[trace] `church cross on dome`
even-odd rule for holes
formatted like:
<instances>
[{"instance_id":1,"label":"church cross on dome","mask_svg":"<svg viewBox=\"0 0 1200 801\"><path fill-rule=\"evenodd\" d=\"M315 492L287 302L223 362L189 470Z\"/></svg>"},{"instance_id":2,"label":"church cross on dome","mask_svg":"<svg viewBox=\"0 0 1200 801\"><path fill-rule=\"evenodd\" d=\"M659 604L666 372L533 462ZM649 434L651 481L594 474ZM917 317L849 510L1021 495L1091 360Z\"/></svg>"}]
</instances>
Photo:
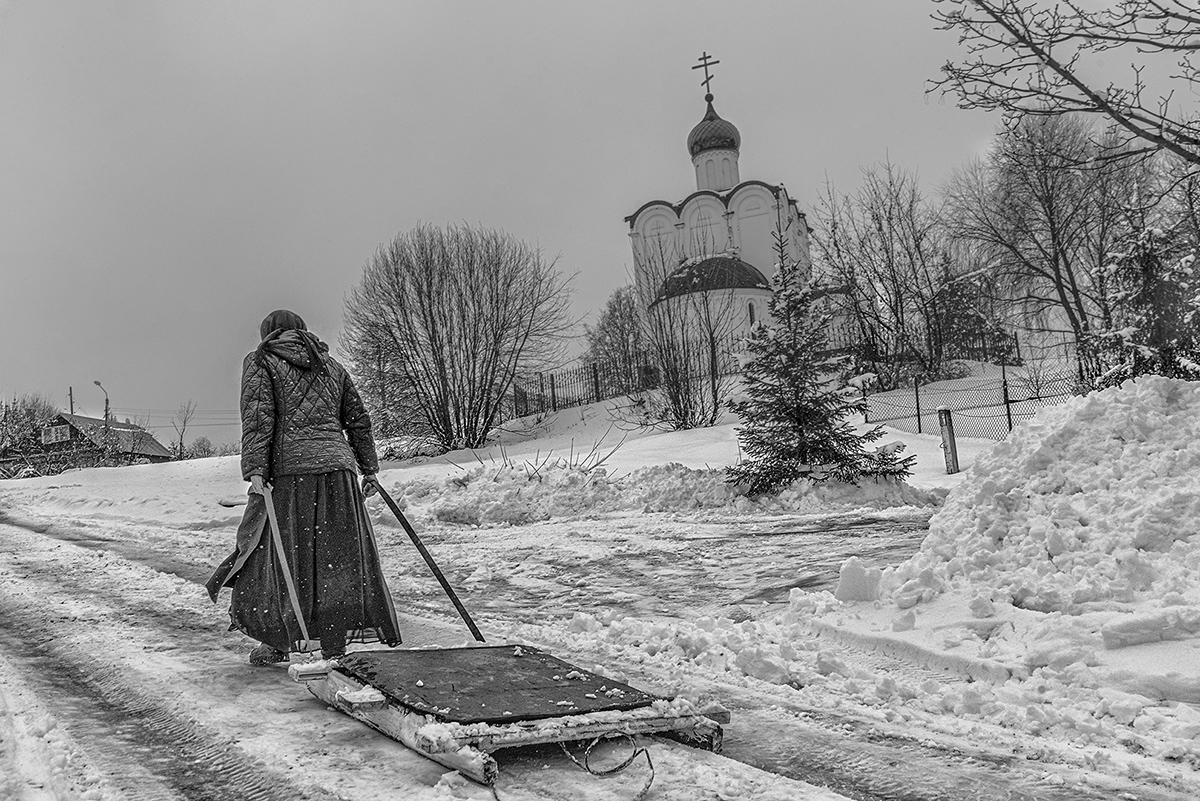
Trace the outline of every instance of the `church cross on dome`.
<instances>
[{"instance_id":1,"label":"church cross on dome","mask_svg":"<svg viewBox=\"0 0 1200 801\"><path fill-rule=\"evenodd\" d=\"M709 68L720 63L719 60L709 60L713 58L705 51L699 59L700 63L691 67L693 70L704 68L705 79L700 84L705 88L706 94L706 100L711 101L711 90L709 85L713 77L709 72Z\"/></svg>"}]
</instances>

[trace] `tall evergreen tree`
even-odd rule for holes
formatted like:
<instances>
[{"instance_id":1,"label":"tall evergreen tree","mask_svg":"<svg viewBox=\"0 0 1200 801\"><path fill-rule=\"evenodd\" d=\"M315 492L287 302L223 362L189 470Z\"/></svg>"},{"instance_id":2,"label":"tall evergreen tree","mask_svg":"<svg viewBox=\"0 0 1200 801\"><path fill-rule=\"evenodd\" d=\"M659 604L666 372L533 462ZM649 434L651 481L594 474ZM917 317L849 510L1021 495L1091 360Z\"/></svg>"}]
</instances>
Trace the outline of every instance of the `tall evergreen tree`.
<instances>
[{"instance_id":1,"label":"tall evergreen tree","mask_svg":"<svg viewBox=\"0 0 1200 801\"><path fill-rule=\"evenodd\" d=\"M1093 345L1110 365L1094 382L1096 388L1119 385L1124 380L1148 374L1200 381L1200 278L1195 267L1196 245L1178 232L1149 227L1142 220L1129 235L1126 252L1111 254L1113 262L1108 269L1117 292L1112 330L1100 333Z\"/></svg>"},{"instance_id":2,"label":"tall evergreen tree","mask_svg":"<svg viewBox=\"0 0 1200 801\"><path fill-rule=\"evenodd\" d=\"M828 354L826 336L829 316L821 310L813 282L787 257L784 233L775 232L779 267L773 279L775 292L768 305L768 318L749 335L746 345L749 358L744 368L745 398L730 405L744 422L737 434L748 459L727 469L728 481L747 485L750 495L782 490L800 477L854 481L865 475L902 477L909 474L914 457L899 458L897 450L886 448L868 451L867 445L883 436L880 427L859 435L846 418L863 407L858 389L848 381L849 359Z\"/></svg>"}]
</instances>

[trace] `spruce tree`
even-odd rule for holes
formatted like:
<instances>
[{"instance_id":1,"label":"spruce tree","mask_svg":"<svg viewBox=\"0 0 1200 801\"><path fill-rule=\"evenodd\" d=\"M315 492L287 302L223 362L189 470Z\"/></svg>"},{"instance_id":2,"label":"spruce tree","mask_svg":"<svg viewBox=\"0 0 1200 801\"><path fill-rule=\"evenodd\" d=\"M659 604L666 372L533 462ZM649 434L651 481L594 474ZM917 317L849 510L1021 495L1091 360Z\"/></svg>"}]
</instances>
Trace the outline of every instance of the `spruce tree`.
<instances>
[{"instance_id":1,"label":"spruce tree","mask_svg":"<svg viewBox=\"0 0 1200 801\"><path fill-rule=\"evenodd\" d=\"M849 381L849 359L828 353L826 331L830 316L822 311L810 276L801 274L797 263L788 259L784 234L775 232L775 247L779 260L767 318L749 334L746 344L748 359L744 367L745 398L730 405L745 423L736 430L746 458L739 464L727 468L728 481L746 485L751 495L780 491L802 476L818 480L832 478L852 482L865 475L902 477L909 474L914 457L899 458L896 449L867 450L867 445L883 436L880 426L860 435L846 418L863 407L859 392Z\"/></svg>"},{"instance_id":2,"label":"spruce tree","mask_svg":"<svg viewBox=\"0 0 1200 801\"><path fill-rule=\"evenodd\" d=\"M1200 380L1200 277L1195 266L1196 248L1189 236L1148 226L1144 220L1128 234L1125 252L1110 254L1112 261L1107 270L1115 299L1111 328L1098 334L1093 345L1109 368L1093 382L1096 389L1118 385L1125 380L1148 374L1188 380Z\"/></svg>"}]
</instances>

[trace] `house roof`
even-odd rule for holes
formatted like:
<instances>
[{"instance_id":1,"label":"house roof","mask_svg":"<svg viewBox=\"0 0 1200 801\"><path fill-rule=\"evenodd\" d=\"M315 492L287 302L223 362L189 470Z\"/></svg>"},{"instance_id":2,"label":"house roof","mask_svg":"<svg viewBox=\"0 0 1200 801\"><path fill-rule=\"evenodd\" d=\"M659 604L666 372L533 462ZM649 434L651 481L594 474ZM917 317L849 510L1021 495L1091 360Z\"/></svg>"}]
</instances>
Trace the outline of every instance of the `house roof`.
<instances>
[{"instance_id":1,"label":"house roof","mask_svg":"<svg viewBox=\"0 0 1200 801\"><path fill-rule=\"evenodd\" d=\"M111 419L107 424L107 429L113 440L113 446L121 453L159 458L172 458L173 454L168 449L155 439L151 432L132 423L121 423ZM104 447L106 424L103 419L65 413L60 413L58 417L77 430L92 443L100 447Z\"/></svg>"}]
</instances>

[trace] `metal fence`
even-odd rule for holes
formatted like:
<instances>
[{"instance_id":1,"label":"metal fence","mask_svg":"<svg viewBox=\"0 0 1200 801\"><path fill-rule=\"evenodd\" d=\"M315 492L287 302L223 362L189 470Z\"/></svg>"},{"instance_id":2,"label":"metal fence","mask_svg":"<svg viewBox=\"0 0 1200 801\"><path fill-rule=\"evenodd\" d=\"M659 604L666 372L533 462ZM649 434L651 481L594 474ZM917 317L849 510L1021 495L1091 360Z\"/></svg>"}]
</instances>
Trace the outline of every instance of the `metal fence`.
<instances>
[{"instance_id":1,"label":"metal fence","mask_svg":"<svg viewBox=\"0 0 1200 801\"><path fill-rule=\"evenodd\" d=\"M1042 408L1063 403L1076 392L1077 380L1071 369L1063 368L1050 373L1031 374L1021 369L1004 370L999 377L970 378L921 384L917 382L911 387L866 396L865 422L884 423L893 428L912 433L938 434L938 408L950 409L954 414L955 432L957 436L1004 440L1016 424L1031 417Z\"/></svg>"},{"instance_id":2,"label":"metal fence","mask_svg":"<svg viewBox=\"0 0 1200 801\"><path fill-rule=\"evenodd\" d=\"M607 360L581 363L564 369L517 376L502 405L502 420L552 412L658 388L662 382L661 368L655 364L650 352L643 352L630 362ZM722 376L740 373L737 356L742 350L743 337L726 336L717 343L718 370ZM691 376L698 380L707 380L712 371L705 366Z\"/></svg>"},{"instance_id":3,"label":"metal fence","mask_svg":"<svg viewBox=\"0 0 1200 801\"><path fill-rule=\"evenodd\" d=\"M999 375L933 382L867 395L865 422L882 423L910 433L939 433L937 409L945 407L953 411L957 436L1003 440L1014 425L1033 416L1041 408L1062 403L1077 391L1077 371L1058 353L1023 352L1015 337L1010 340L967 342L958 344L955 357L983 361L989 356L1000 371ZM659 388L662 374L647 352L632 363L605 361L584 363L564 369L518 376L503 401L501 420L548 413ZM722 376L740 372L734 355L741 350L740 339L731 338L723 344ZM1009 366L1024 356L1024 366Z\"/></svg>"},{"instance_id":4,"label":"metal fence","mask_svg":"<svg viewBox=\"0 0 1200 801\"><path fill-rule=\"evenodd\" d=\"M573 368L516 377L513 383L512 391L503 406L503 419L557 411L656 388L660 381L658 368L645 361L631 366L609 361L587 363Z\"/></svg>"}]
</instances>

